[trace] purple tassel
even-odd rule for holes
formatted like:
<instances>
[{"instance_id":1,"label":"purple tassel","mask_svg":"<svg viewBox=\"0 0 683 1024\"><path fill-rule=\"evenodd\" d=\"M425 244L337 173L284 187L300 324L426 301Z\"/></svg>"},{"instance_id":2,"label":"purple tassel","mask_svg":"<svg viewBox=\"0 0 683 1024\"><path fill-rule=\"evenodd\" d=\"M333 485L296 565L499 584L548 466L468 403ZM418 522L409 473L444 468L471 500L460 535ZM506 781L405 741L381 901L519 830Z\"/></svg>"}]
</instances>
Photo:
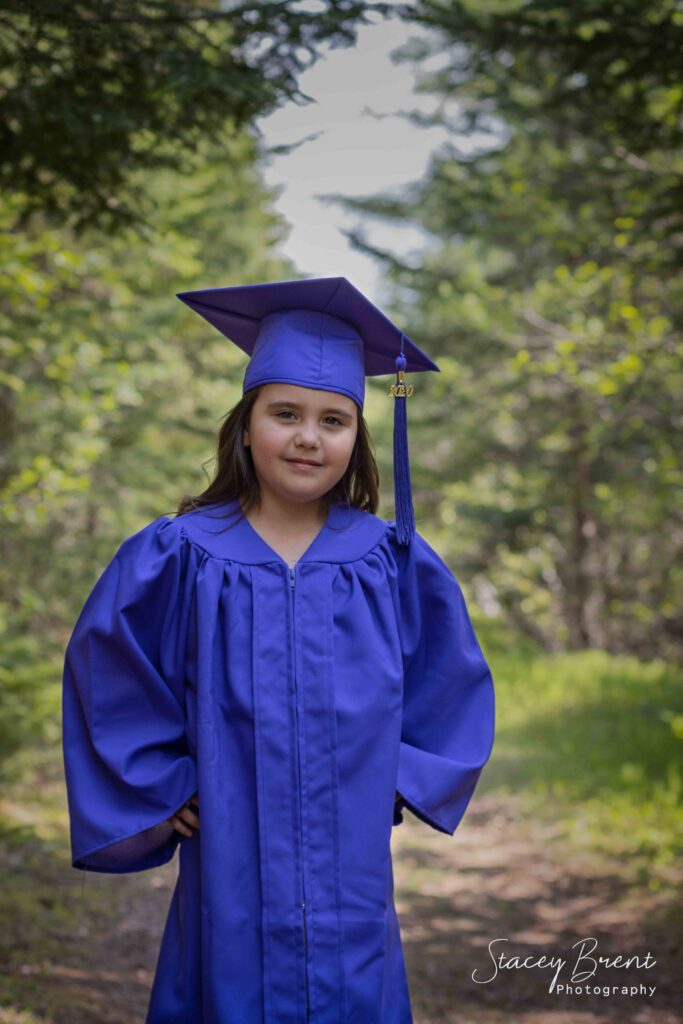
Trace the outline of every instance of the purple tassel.
<instances>
[{"instance_id":1,"label":"purple tassel","mask_svg":"<svg viewBox=\"0 0 683 1024\"><path fill-rule=\"evenodd\" d=\"M406 408L407 396L394 393L394 480L395 510L398 542L403 545L409 544L415 532L415 525L410 476L407 428L407 412ZM402 351L396 358L397 377L396 390L403 390L403 372L407 361Z\"/></svg>"}]
</instances>

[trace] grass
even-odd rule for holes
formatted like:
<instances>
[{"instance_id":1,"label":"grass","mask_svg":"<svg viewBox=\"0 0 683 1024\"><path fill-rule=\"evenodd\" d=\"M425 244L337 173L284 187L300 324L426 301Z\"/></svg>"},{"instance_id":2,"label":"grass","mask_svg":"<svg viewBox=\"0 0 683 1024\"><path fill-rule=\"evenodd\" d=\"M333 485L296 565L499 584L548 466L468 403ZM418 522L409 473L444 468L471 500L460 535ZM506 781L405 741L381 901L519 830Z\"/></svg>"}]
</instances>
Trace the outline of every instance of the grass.
<instances>
[{"instance_id":1,"label":"grass","mask_svg":"<svg viewBox=\"0 0 683 1024\"><path fill-rule=\"evenodd\" d=\"M89 915L97 914L100 921L112 920L112 907L105 901L103 890L87 891L87 901L81 899L82 877L71 869L67 846L67 827L59 750L52 746L23 749L14 756L0 803L0 887L4 927L0 933L0 962L2 966L2 987L0 995L0 1023L5 1024L43 1024L51 1021L62 1006L78 1006L77 997L68 984L55 986L45 982L53 965L64 963L77 967L76 949Z\"/></svg>"},{"instance_id":2,"label":"grass","mask_svg":"<svg viewBox=\"0 0 683 1024\"><path fill-rule=\"evenodd\" d=\"M525 813L557 826L557 833L574 846L622 859L639 883L653 890L679 881L683 833L683 691L681 671L662 661L642 662L630 657L613 657L598 649L551 656L503 644L484 630L477 631L492 668L497 694L497 726L494 750L482 780L482 787L521 798Z\"/></svg>"}]
</instances>

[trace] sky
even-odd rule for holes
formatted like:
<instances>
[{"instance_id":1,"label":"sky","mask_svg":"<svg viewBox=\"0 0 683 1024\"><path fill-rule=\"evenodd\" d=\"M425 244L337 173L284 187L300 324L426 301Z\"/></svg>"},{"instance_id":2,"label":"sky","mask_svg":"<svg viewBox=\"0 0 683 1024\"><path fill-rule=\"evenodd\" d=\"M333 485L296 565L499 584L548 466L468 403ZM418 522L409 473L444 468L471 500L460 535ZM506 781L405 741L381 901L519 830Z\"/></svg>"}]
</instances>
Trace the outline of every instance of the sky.
<instances>
[{"instance_id":1,"label":"sky","mask_svg":"<svg viewBox=\"0 0 683 1024\"><path fill-rule=\"evenodd\" d=\"M356 46L329 50L299 78L299 88L317 101L301 106L290 102L258 123L266 148L306 140L289 154L270 156L263 171L267 185L282 190L274 206L292 227L280 250L306 276L346 276L374 302L381 300L381 270L375 260L353 249L341 230L361 226L368 241L379 248L416 256L428 240L420 230L412 227L401 228L345 211L337 204L323 202L325 192L357 197L396 188L423 177L431 153L445 138L444 129L414 127L396 114L401 110L432 110L436 100L414 93L415 73L409 63L393 64L389 54L411 36L425 35L422 30L390 18L359 28Z\"/></svg>"}]
</instances>

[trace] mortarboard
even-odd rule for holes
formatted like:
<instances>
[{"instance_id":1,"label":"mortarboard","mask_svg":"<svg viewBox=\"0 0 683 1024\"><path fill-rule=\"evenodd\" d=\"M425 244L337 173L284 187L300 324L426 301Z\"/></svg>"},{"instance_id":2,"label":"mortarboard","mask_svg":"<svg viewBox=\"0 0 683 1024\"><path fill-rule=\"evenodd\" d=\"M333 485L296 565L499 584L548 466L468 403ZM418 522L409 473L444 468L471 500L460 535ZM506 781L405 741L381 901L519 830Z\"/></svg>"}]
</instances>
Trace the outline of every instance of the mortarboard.
<instances>
[{"instance_id":1,"label":"mortarboard","mask_svg":"<svg viewBox=\"0 0 683 1024\"><path fill-rule=\"evenodd\" d=\"M343 276L301 279L181 292L176 295L251 357L244 376L243 393L264 383L281 382L346 394L364 408L365 377L397 373L396 381L387 393L394 397L394 486L398 540L407 544L415 531L410 478L407 431L406 401L414 386L404 382L404 372L439 371L439 367Z\"/></svg>"}]
</instances>

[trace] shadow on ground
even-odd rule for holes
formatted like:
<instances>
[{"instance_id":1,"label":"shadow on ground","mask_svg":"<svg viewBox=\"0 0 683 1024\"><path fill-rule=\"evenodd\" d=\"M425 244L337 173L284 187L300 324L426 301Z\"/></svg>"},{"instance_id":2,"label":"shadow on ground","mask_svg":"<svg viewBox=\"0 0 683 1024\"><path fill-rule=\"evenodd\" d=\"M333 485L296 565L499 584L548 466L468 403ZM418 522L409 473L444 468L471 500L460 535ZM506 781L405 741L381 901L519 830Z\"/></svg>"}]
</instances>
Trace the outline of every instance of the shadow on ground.
<instances>
[{"instance_id":1,"label":"shadow on ground","mask_svg":"<svg viewBox=\"0 0 683 1024\"><path fill-rule=\"evenodd\" d=\"M671 1024L679 1021L683 995L679 960L683 942L683 924L675 891L645 894L623 866L569 848L553 828L517 815L507 799L503 804L498 794L485 794L473 805L454 837L432 833L406 813L404 824L395 829L394 850L396 896L416 1024L488 1024L524 1022L566 1024L620 1020L624 1024ZM617 957L638 956L629 968L598 964L593 976L584 978L582 991L577 974L593 969L588 957ZM586 992L586 985L618 989L609 995ZM531 958L529 967L513 966L514 958ZM495 967L493 959L503 955L511 967ZM559 990L558 985L571 986L575 974L574 992ZM621 990L634 985L638 991L625 995ZM545 953L545 967L536 965Z\"/></svg>"}]
</instances>

